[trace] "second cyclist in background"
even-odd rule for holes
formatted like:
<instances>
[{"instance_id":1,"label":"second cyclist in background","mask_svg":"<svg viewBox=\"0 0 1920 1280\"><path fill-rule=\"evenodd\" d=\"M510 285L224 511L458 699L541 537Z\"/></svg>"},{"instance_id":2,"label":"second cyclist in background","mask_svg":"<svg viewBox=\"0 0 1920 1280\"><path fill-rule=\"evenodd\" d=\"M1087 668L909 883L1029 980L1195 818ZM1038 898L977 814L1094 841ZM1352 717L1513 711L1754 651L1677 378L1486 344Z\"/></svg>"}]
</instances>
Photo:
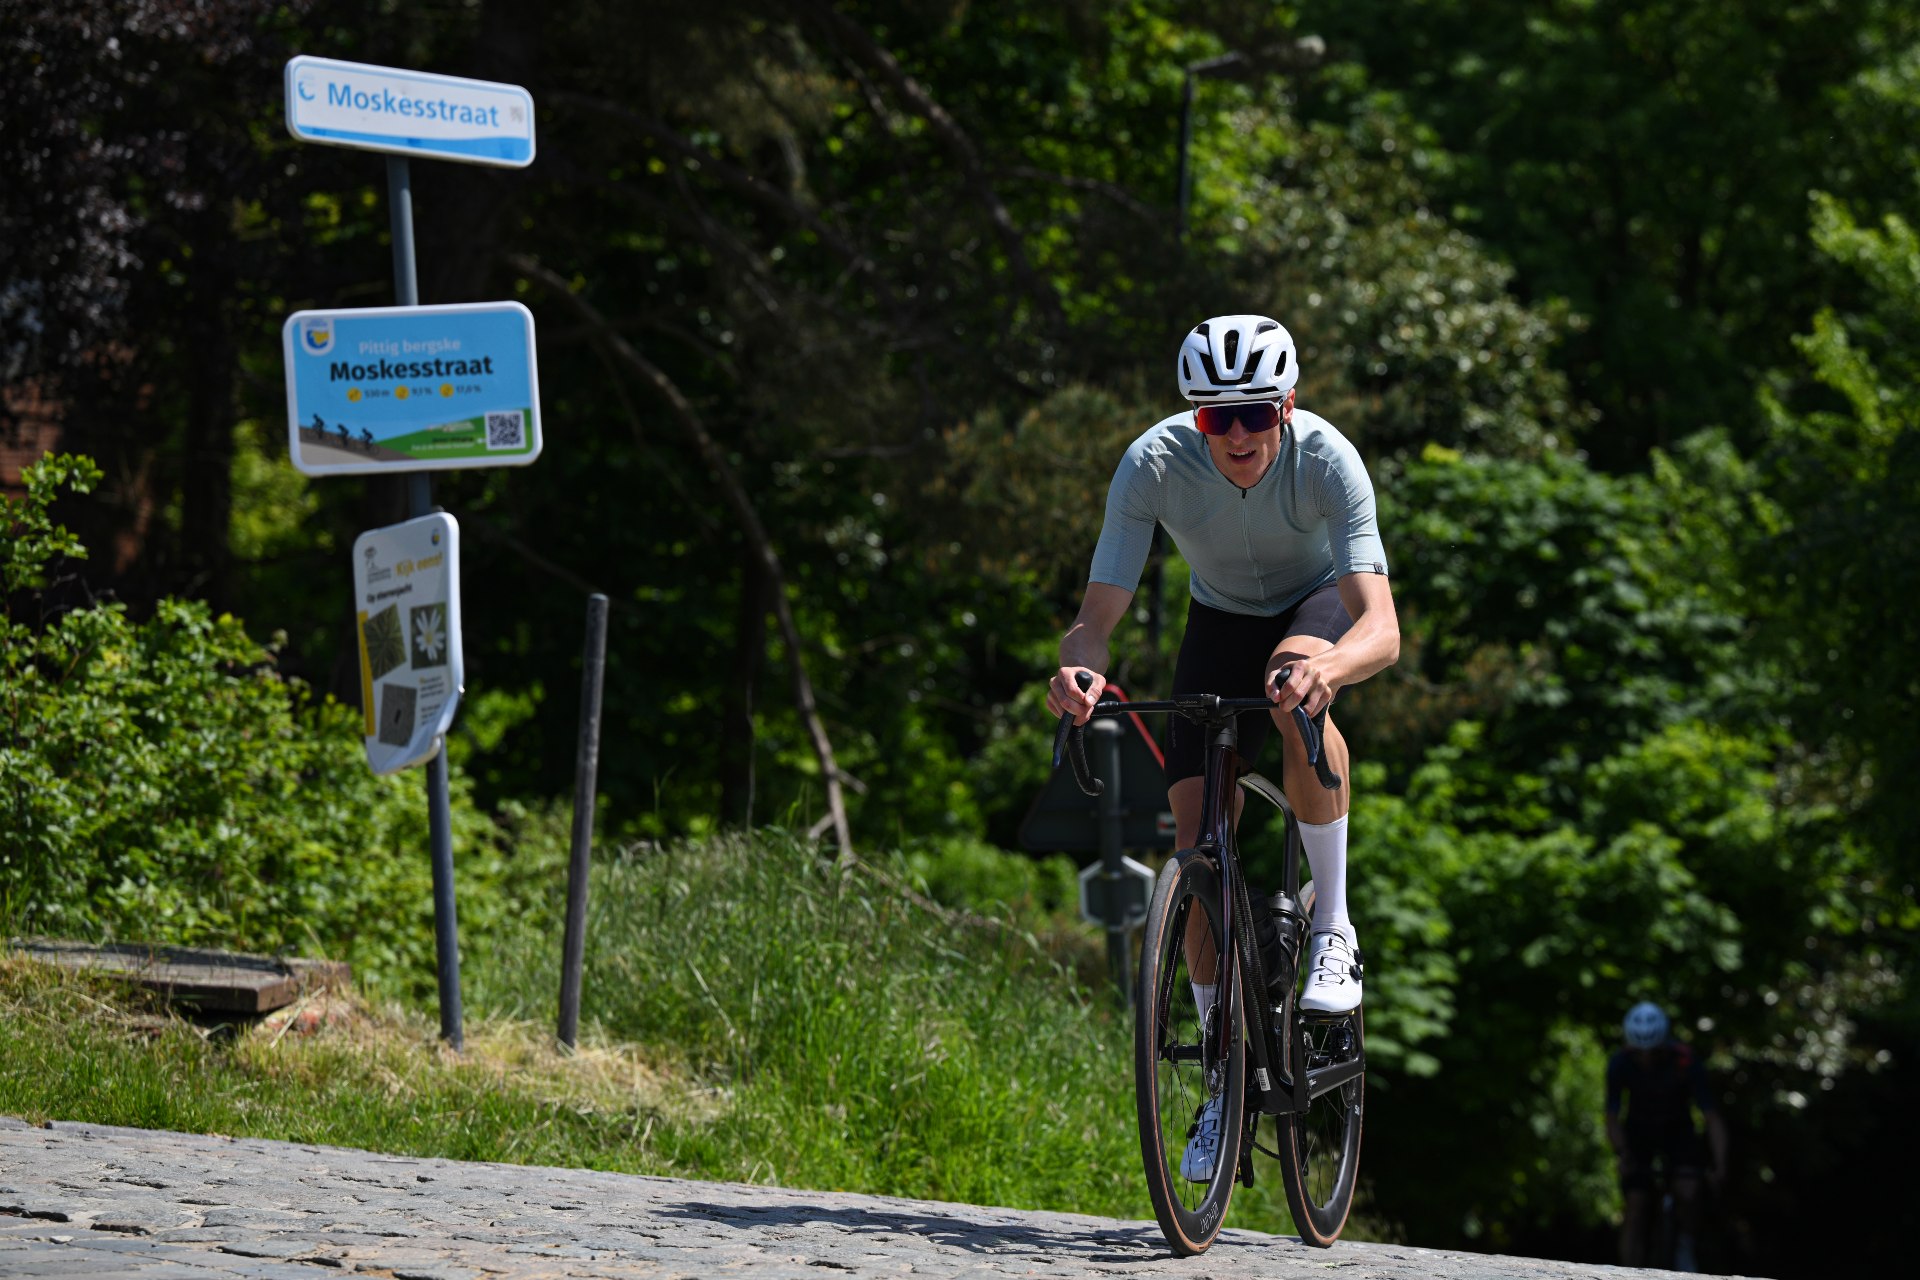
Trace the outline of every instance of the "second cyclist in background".
<instances>
[{"instance_id":1,"label":"second cyclist in background","mask_svg":"<svg viewBox=\"0 0 1920 1280\"><path fill-rule=\"evenodd\" d=\"M1652 1002L1642 1002L1631 1009L1623 1021L1625 1046L1613 1054L1607 1065L1605 1103L1607 1137L1615 1150L1625 1205L1621 1241L1622 1266L1671 1266L1675 1271L1695 1271L1700 1181L1706 1153L1692 1115L1694 1107L1702 1114L1712 1161L1707 1174L1716 1188L1725 1178L1728 1134L1700 1062L1692 1047L1672 1036L1667 1015ZM1651 1258L1656 1177L1663 1177L1672 1202L1674 1233L1670 1258Z\"/></svg>"},{"instance_id":2,"label":"second cyclist in background","mask_svg":"<svg viewBox=\"0 0 1920 1280\"><path fill-rule=\"evenodd\" d=\"M1356 449L1331 423L1294 405L1299 371L1295 343L1279 322L1254 314L1210 318L1185 336L1177 357L1177 382L1188 409L1161 420L1131 444L1115 472L1082 606L1060 645L1059 668L1049 684L1048 711L1084 723L1104 687L1112 632L1131 604L1158 523L1191 567L1191 602L1171 693L1272 698L1274 712L1239 717L1241 758L1251 761L1276 722L1283 742L1283 787L1297 817L1316 890L1302 1010L1332 1014L1352 1012L1362 1000L1359 948L1346 897L1348 787L1321 789L1288 712L1297 705L1321 716L1343 687L1364 680L1398 660L1399 631L1370 477ZM1202 732L1178 716L1172 722L1165 766L1179 849L1193 846L1201 819L1203 750ZM1194 1181L1208 1181L1220 1154L1217 1094L1198 1114L1180 1172ZM1188 930L1187 960L1202 1016L1216 997L1211 943L1197 911ZM1335 774L1351 778L1347 745L1330 717L1324 722L1325 754ZM1075 682L1080 671L1094 677L1084 693Z\"/></svg>"}]
</instances>

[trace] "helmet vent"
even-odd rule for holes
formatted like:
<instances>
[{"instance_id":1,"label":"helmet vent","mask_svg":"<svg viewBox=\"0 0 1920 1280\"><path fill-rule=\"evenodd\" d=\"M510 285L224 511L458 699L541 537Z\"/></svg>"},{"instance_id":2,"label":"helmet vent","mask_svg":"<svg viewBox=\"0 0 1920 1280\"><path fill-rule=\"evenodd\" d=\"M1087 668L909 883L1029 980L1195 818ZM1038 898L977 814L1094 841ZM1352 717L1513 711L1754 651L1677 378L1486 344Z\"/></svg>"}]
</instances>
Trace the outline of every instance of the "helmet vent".
<instances>
[{"instance_id":1,"label":"helmet vent","mask_svg":"<svg viewBox=\"0 0 1920 1280\"><path fill-rule=\"evenodd\" d=\"M1190 365L1184 354L1181 361L1182 374L1186 379L1191 380L1193 376Z\"/></svg>"},{"instance_id":2,"label":"helmet vent","mask_svg":"<svg viewBox=\"0 0 1920 1280\"><path fill-rule=\"evenodd\" d=\"M1226 364L1231 369L1237 362L1237 355L1239 344L1239 334L1237 330L1231 330L1224 336L1224 355Z\"/></svg>"}]
</instances>

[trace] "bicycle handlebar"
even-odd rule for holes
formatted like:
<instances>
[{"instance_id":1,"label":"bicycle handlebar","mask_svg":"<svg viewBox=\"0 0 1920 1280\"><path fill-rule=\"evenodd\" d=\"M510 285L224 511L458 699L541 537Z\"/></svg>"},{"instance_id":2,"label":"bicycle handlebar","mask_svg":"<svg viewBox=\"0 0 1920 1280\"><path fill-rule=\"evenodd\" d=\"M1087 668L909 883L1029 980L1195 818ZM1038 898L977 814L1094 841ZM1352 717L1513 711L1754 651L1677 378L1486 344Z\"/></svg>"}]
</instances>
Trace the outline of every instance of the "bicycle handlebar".
<instances>
[{"instance_id":1,"label":"bicycle handlebar","mask_svg":"<svg viewBox=\"0 0 1920 1280\"><path fill-rule=\"evenodd\" d=\"M1273 709L1269 699L1230 699L1201 693L1158 702L1105 702L1097 704L1090 714L1094 716L1136 713L1176 713L1202 725L1246 711ZM1083 725L1075 725L1072 712L1062 713L1054 738L1053 766L1057 771L1064 757L1071 763L1078 786L1090 798L1102 794L1105 782L1093 775L1086 757ZM1327 790L1339 789L1342 781L1325 760L1323 732L1325 710L1312 717L1298 704L1290 711L1319 782ZM1090 687L1093 677L1083 670L1075 678L1083 692ZM1276 683L1284 683L1292 668L1282 668L1275 676Z\"/></svg>"},{"instance_id":2,"label":"bicycle handlebar","mask_svg":"<svg viewBox=\"0 0 1920 1280\"><path fill-rule=\"evenodd\" d=\"M1072 712L1064 712L1055 733L1053 748L1053 768L1057 771L1062 762L1063 749L1070 749L1070 756L1076 781L1083 792L1092 797L1098 797L1104 791L1104 781L1093 776L1086 758L1083 726L1075 725ZM1076 681L1083 692L1089 688L1093 677L1084 670L1076 675ZM1097 705L1093 714L1100 713Z\"/></svg>"}]
</instances>

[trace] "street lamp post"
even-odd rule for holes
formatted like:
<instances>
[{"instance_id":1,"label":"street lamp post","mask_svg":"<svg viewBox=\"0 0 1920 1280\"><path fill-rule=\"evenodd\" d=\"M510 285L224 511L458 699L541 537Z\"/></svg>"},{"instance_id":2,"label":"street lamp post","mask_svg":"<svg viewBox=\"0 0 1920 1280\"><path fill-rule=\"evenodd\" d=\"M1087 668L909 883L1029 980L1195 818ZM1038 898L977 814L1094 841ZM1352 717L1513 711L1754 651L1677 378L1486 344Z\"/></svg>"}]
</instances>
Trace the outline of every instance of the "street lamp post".
<instances>
[{"instance_id":1,"label":"street lamp post","mask_svg":"<svg viewBox=\"0 0 1920 1280\"><path fill-rule=\"evenodd\" d=\"M1269 71L1294 71L1314 66L1325 57L1325 43L1319 36L1307 36L1288 43L1265 46L1253 57L1237 50L1185 65L1179 124L1177 168L1176 243L1183 257L1187 237L1192 181L1189 159L1192 139L1193 111L1198 83L1202 78L1249 79ZM1165 555L1160 528L1156 523L1150 554L1148 617L1149 650L1157 654L1161 643Z\"/></svg>"}]
</instances>

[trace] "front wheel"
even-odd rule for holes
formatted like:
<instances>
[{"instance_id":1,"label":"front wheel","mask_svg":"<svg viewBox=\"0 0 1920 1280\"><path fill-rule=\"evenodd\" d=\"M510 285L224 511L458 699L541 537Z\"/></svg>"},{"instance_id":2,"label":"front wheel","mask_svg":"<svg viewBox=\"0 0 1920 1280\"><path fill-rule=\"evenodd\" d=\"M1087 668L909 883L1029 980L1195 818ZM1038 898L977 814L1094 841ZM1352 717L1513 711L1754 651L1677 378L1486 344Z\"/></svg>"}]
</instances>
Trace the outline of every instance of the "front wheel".
<instances>
[{"instance_id":1,"label":"front wheel","mask_svg":"<svg viewBox=\"0 0 1920 1280\"><path fill-rule=\"evenodd\" d=\"M1244 1041L1239 994L1220 992L1204 1018L1193 990L1191 964L1217 978L1218 958L1225 954L1218 875L1209 857L1190 849L1175 855L1160 872L1146 922L1135 1004L1135 1071L1137 1116L1148 1189L1162 1232L1176 1255L1193 1256L1208 1248L1221 1229L1238 1170L1244 1102ZM1210 1172L1191 1165L1183 1171L1183 1158L1204 1107L1218 1106L1219 1135Z\"/></svg>"}]
</instances>

